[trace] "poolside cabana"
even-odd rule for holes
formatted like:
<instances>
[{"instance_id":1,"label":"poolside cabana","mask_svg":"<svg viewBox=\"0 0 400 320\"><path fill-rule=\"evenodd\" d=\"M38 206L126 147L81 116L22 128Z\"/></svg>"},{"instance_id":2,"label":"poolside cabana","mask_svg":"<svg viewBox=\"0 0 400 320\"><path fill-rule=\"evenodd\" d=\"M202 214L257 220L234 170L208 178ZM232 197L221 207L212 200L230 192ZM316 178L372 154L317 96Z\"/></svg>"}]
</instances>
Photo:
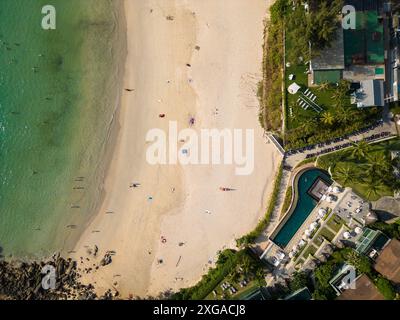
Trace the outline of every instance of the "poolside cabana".
<instances>
[{"instance_id":1,"label":"poolside cabana","mask_svg":"<svg viewBox=\"0 0 400 320\"><path fill-rule=\"evenodd\" d=\"M291 94L295 94L302 88L296 83L292 83L288 88L288 92Z\"/></svg>"}]
</instances>

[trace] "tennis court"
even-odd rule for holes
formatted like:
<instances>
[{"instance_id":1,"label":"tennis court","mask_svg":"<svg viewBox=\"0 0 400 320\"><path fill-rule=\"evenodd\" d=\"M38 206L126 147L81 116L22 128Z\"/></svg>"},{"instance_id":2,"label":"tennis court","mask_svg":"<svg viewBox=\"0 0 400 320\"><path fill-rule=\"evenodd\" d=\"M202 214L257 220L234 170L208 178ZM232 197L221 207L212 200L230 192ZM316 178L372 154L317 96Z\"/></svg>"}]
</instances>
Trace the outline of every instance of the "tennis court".
<instances>
[{"instance_id":1,"label":"tennis court","mask_svg":"<svg viewBox=\"0 0 400 320\"><path fill-rule=\"evenodd\" d=\"M344 30L344 42L345 64L348 66L352 64L380 64L384 63L384 47L383 26L379 21L377 11L361 11L356 14L356 30Z\"/></svg>"}]
</instances>

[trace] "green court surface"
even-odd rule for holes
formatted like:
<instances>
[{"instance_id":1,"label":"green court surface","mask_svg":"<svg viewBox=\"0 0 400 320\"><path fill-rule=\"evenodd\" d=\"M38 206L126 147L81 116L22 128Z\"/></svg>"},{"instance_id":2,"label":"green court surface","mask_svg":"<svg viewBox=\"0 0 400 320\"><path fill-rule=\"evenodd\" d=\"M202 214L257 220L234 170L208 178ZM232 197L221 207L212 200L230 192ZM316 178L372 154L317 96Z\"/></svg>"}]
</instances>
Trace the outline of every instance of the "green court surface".
<instances>
[{"instance_id":1,"label":"green court surface","mask_svg":"<svg viewBox=\"0 0 400 320\"><path fill-rule=\"evenodd\" d=\"M368 11L364 12L358 12L357 15L356 30L344 30L344 43L345 63L346 65L357 64L377 64L384 63L384 49L383 26L378 19L378 15L376 11Z\"/></svg>"}]
</instances>

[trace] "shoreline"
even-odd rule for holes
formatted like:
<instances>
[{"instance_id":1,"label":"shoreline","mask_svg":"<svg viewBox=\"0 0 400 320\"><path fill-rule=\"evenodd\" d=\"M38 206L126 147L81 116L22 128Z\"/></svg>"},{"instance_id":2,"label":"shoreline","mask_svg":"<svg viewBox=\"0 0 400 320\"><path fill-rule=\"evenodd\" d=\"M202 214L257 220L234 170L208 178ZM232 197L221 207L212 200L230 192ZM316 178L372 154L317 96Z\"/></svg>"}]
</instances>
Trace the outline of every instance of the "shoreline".
<instances>
[{"instance_id":1,"label":"shoreline","mask_svg":"<svg viewBox=\"0 0 400 320\"><path fill-rule=\"evenodd\" d=\"M118 68L116 79L120 79L120 83L114 88L115 98L114 111L111 116L104 145L104 151L102 154L103 159L102 162L104 169L100 172L101 176L100 181L102 181L98 198L96 202L95 207L86 220L85 225L82 231L74 235L72 230L65 239L64 244L60 251L61 256L68 257L71 255L71 250L73 250L84 232L94 219L99 211L105 198L104 182L110 169L114 150L115 150L116 143L121 127L118 121L120 117L121 107L123 92L123 80L125 76L125 68L127 57L127 29L126 18L124 10L124 0L118 0L118 2L115 6L115 12L118 16L115 19L120 38L122 33L122 39L118 39L119 45L122 49L120 53L114 55L117 60L121 60L121 62L117 64Z\"/></svg>"},{"instance_id":2,"label":"shoreline","mask_svg":"<svg viewBox=\"0 0 400 320\"><path fill-rule=\"evenodd\" d=\"M7 128L9 132L26 122L25 131L18 130L7 138L10 143L18 138L20 142L5 159L4 168L11 174L2 176L9 181L2 186L3 212L1 242L6 258L28 261L47 257L56 252L69 251L76 241L82 229L91 218L94 206L99 204L98 198L100 194L97 183L105 173L108 162L103 151L112 152L105 146L114 134L112 114L119 104L117 95L120 91L121 81L119 62L124 59L123 45L126 35L121 24L122 2L105 0L97 3L93 0L81 4L79 14L74 14L70 4L62 5L60 0L54 4L64 12L64 27L46 36L40 34L30 37L20 32L33 24L30 18L21 27L21 31L10 32L9 39L19 39L20 43L10 50L9 55L19 57L24 50L31 49L24 61L16 59L7 70L6 84L14 82L9 80L16 76L18 81L5 92L12 98L15 93L14 103L21 104L20 97L28 96L36 107L29 113L17 109ZM26 148L26 161L11 161L21 148ZM11 13L18 7L9 2ZM77 176L85 176L84 181L76 182ZM21 185L20 194L11 192ZM37 7L36 3L26 7L31 10ZM31 65L37 65L37 70L32 72ZM92 3L96 3L96 11L92 10ZM24 79L20 83L17 73ZM73 31L80 26L78 33ZM5 108L5 114L11 112Z\"/></svg>"},{"instance_id":3,"label":"shoreline","mask_svg":"<svg viewBox=\"0 0 400 320\"><path fill-rule=\"evenodd\" d=\"M234 246L234 239L253 228L263 215L278 163L279 156L272 145L266 144L258 119L258 102L255 92L261 69L263 22L268 5L262 0L249 7L244 1L225 5L211 1L196 4L168 3L156 0L144 3L124 1L124 10L127 26L127 53L124 76L124 88L133 88L133 92L122 92L121 105L115 125L119 127L105 179L102 204L77 242L73 256L78 261L96 246L100 252L97 258L90 257L90 262L82 262L82 266L96 265L107 252L115 252L111 264L84 276L83 281L94 285L100 293L112 287L124 296L153 296L169 290L191 285L214 263L215 254L221 249ZM152 166L146 163L144 156L146 131L154 127L166 130L169 120L178 121L179 127L186 128L190 115L196 118L194 129L207 128L254 128L256 135L256 161L254 174L245 178L233 175L234 166L213 167L173 166ZM238 186L241 195L214 193L220 185ZM205 218L203 204L208 205L214 214ZM128 185L134 181L142 184L134 191ZM217 105L222 112L218 117L211 112ZM221 35L227 28L232 33L228 39ZM229 12L220 24L219 12ZM158 113L166 113L167 119L158 119ZM160 241L160 236L169 239L164 246ZM249 29L243 33L241 28L250 23ZM175 281L184 276L186 281ZM251 23L256 18L260 24ZM232 52L228 58L225 52Z\"/></svg>"}]
</instances>

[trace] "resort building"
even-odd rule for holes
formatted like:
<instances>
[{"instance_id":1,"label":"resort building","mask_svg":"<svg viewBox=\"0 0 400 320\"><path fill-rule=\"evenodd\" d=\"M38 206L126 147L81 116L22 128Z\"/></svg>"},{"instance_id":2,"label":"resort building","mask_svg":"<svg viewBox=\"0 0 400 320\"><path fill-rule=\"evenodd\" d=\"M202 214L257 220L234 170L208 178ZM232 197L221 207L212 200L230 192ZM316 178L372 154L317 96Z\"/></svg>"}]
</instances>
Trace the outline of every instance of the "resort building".
<instances>
[{"instance_id":1,"label":"resort building","mask_svg":"<svg viewBox=\"0 0 400 320\"><path fill-rule=\"evenodd\" d=\"M371 107L375 106L379 107L383 107L385 102L384 101L384 84L383 80L378 80L368 80L360 81L360 88L356 90L352 96L352 103L357 105L358 108Z\"/></svg>"},{"instance_id":2,"label":"resort building","mask_svg":"<svg viewBox=\"0 0 400 320\"><path fill-rule=\"evenodd\" d=\"M384 30L382 21L383 3L381 0L346 0L344 4L354 6L356 10L356 29L344 29L340 26L338 29L336 38L331 45L320 52L317 56L312 58L309 70L310 74L309 81L309 85L320 85L326 82L335 84L344 79L360 85L361 89L360 95L355 102L360 107L383 106L384 97L383 88L383 80L385 80L385 61L384 38Z\"/></svg>"},{"instance_id":3,"label":"resort building","mask_svg":"<svg viewBox=\"0 0 400 320\"><path fill-rule=\"evenodd\" d=\"M350 288L354 288L354 282L356 279L356 272L354 266L348 265L349 264L344 264L336 273L333 278L328 282L338 295L339 295L346 290Z\"/></svg>"},{"instance_id":4,"label":"resort building","mask_svg":"<svg viewBox=\"0 0 400 320\"><path fill-rule=\"evenodd\" d=\"M400 14L394 14L392 18L392 25L393 39L392 37L393 46L391 50L391 57L390 61L391 63L390 70L392 74L390 78L392 82L391 89L392 91L390 95L392 97L392 101L396 102L400 100Z\"/></svg>"},{"instance_id":5,"label":"resort building","mask_svg":"<svg viewBox=\"0 0 400 320\"><path fill-rule=\"evenodd\" d=\"M345 67L344 52L343 33L342 28L338 26L337 36L335 40L328 49L324 50L317 56L312 59L310 63L311 81L311 85L318 85L322 84L326 82L331 83L338 83L342 78Z\"/></svg>"},{"instance_id":6,"label":"resort building","mask_svg":"<svg viewBox=\"0 0 400 320\"><path fill-rule=\"evenodd\" d=\"M392 61L391 70L393 74L392 93L394 103L400 100L400 26L399 26L395 29L396 31L398 27L398 31L394 34L396 34L394 50L393 48L392 53ZM399 19L398 16L397 19Z\"/></svg>"},{"instance_id":7,"label":"resort building","mask_svg":"<svg viewBox=\"0 0 400 320\"><path fill-rule=\"evenodd\" d=\"M356 246L355 250L359 253L367 256L372 259L376 258L380 253L383 248L388 244L390 239L388 237L378 230L373 230L366 227L355 241Z\"/></svg>"},{"instance_id":8,"label":"resort building","mask_svg":"<svg viewBox=\"0 0 400 320\"><path fill-rule=\"evenodd\" d=\"M386 247L382 251L376 260L374 268L377 271L397 285L400 286L400 241L396 240L397 239L392 239Z\"/></svg>"},{"instance_id":9,"label":"resort building","mask_svg":"<svg viewBox=\"0 0 400 320\"><path fill-rule=\"evenodd\" d=\"M283 300L299 300L303 301L312 300L312 296L308 288L307 287L303 287L305 288L300 289L285 297Z\"/></svg>"},{"instance_id":10,"label":"resort building","mask_svg":"<svg viewBox=\"0 0 400 320\"><path fill-rule=\"evenodd\" d=\"M339 296L338 296L337 300L385 300L382 294L378 290L370 279L364 273L355 279L355 285L352 287L355 289L348 288L350 289L345 289L341 291Z\"/></svg>"},{"instance_id":11,"label":"resort building","mask_svg":"<svg viewBox=\"0 0 400 320\"><path fill-rule=\"evenodd\" d=\"M257 288L251 291L243 297L242 296L241 300L259 300L257 301L264 300L270 300L271 298L269 294L267 289L263 287L259 287L261 288Z\"/></svg>"},{"instance_id":12,"label":"resort building","mask_svg":"<svg viewBox=\"0 0 400 320\"><path fill-rule=\"evenodd\" d=\"M388 239L381 232L371 230L365 226L376 221L376 216L371 210L370 203L365 201L354 193L350 188L344 188L333 182L325 172L314 168L301 170L292 180L293 193L291 206L270 235L267 247L261 256L273 269L273 275L283 277L297 270L311 271L321 263L326 261L333 252L335 247L349 246L366 255L373 257L383 248Z\"/></svg>"}]
</instances>

